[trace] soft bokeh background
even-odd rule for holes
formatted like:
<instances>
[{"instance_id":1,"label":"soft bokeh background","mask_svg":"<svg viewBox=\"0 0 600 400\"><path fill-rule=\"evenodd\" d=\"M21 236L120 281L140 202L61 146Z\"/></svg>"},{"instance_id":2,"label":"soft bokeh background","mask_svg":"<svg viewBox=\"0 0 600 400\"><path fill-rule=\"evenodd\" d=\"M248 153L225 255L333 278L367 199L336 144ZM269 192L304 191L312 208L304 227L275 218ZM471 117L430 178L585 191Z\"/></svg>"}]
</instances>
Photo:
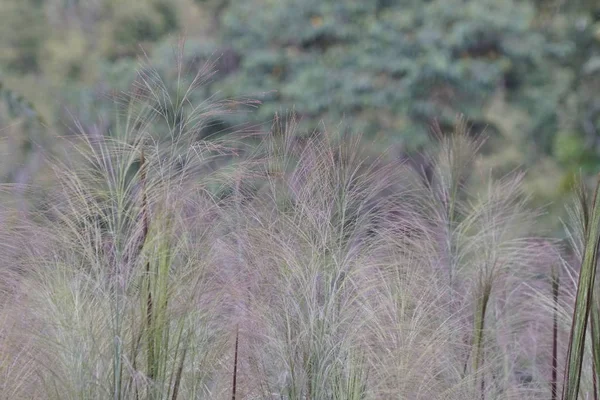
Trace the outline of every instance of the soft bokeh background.
<instances>
[{"instance_id":1,"label":"soft bokeh background","mask_svg":"<svg viewBox=\"0 0 600 400\"><path fill-rule=\"evenodd\" d=\"M77 124L89 134L109 134L115 116L114 93L131 90L140 56L146 56L167 82L176 82L176 49L180 36L186 39L184 63L192 76L206 61L215 61L216 74L195 95L198 102L208 98L250 98L262 101L256 110L213 121L205 136L248 124L268 131L275 112L296 111L305 132L327 128L360 132L375 146L393 146L401 157L427 148L432 139L431 128L435 120L444 130L452 126L458 113L467 115L475 135L483 132L489 137L483 159L500 174L520 167L528 170L526 186L536 204L560 213L574 174L580 171L591 178L600 168L600 4L595 0L254 0L0 0L0 90L1 180L23 186L35 179L43 180L42 153L59 154L54 137L73 134ZM557 227L556 213L547 226Z\"/></svg>"}]
</instances>

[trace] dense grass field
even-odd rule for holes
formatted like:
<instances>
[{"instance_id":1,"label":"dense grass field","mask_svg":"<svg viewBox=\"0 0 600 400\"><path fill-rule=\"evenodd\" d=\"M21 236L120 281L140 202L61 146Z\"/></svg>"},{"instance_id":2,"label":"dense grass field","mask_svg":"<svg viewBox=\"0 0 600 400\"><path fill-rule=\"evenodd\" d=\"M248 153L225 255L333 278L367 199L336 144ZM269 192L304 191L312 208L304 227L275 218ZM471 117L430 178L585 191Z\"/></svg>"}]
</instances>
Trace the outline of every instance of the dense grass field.
<instances>
[{"instance_id":1,"label":"dense grass field","mask_svg":"<svg viewBox=\"0 0 600 400\"><path fill-rule=\"evenodd\" d=\"M542 211L531 209L521 188L522 172L499 178L477 161L482 139L459 119L454 132L437 132L438 146L427 155L427 168L395 157L393 151L374 153L364 139L327 130L307 136L298 131L294 116L276 118L269 135L241 131L199 141L198 133L212 117L241 107L237 102L189 103L190 94L206 78L202 70L190 86L179 85L174 94L150 68L140 72L137 89L116 104L120 117L110 136L97 136L84 131L64 139L62 155L45 160L53 184L30 185L24 194L36 199L28 210L13 199L14 186L5 186L0 217L0 396L5 399L461 399L559 399L598 399L595 359L600 363L600 305L592 295L600 229L600 204L582 188L570 211L571 221L564 221L569 243L559 243L535 228Z\"/></svg>"}]
</instances>

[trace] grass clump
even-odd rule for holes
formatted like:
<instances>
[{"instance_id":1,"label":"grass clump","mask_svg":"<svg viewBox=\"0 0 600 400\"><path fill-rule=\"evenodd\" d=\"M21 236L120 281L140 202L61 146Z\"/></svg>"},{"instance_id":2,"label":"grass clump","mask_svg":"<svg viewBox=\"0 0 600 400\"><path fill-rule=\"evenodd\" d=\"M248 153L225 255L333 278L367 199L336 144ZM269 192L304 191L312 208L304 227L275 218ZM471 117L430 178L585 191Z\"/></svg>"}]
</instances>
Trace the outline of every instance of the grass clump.
<instances>
[{"instance_id":1,"label":"grass clump","mask_svg":"<svg viewBox=\"0 0 600 400\"><path fill-rule=\"evenodd\" d=\"M219 387L214 375L221 367L227 325L218 322L220 292L210 282L215 279L214 257L209 238L220 226L215 221L220 211L210 193L215 182L226 183L225 172L219 170L219 162L234 153L224 142L191 142L190 138L198 128L198 109L194 110L175 125L157 104L167 104L182 112L187 98L171 98L168 92L152 95L158 78L150 72L139 77L146 85L147 98L129 99L128 110L112 137L92 137L83 132L72 143L65 143L66 161L54 161L57 189L48 195L47 207L39 212L39 233L47 242L47 251L23 261L26 271L21 282L24 298L17 303L39 328L30 332L36 353L34 362L36 380L33 394L45 398L140 398L163 399L210 397ZM219 111L214 107L203 112L210 114ZM220 172L221 180L214 179Z\"/></svg>"},{"instance_id":2,"label":"grass clump","mask_svg":"<svg viewBox=\"0 0 600 400\"><path fill-rule=\"evenodd\" d=\"M24 231L20 245L2 250L4 261L15 266L0 279L2 289L0 344L0 373L4 382L1 393L9 398L161 399L214 398L349 399L538 399L557 398L562 362L568 360L565 391L575 397L580 375L582 392L593 393L592 376L580 368L581 354L592 352L583 345L586 316L576 312L573 350L565 354L571 318L568 311L577 286L591 298L590 270L584 270L588 285L577 285L573 265L555 243L538 235L534 225L538 213L528 210L520 173L498 179L480 165L477 154L482 142L473 138L462 120L453 133L439 132L439 148L427 155L428 166L399 161L392 150L375 155L360 137L327 131L301 136L295 118L277 119L268 135L233 134L203 139L202 131L214 116L242 106L234 102L190 104L190 93L207 78L208 66L191 83L179 79L171 90L151 67L144 67L135 84L134 92L119 102L120 121L109 136L96 137L83 131L65 141L63 156L48 161L55 174L55 185L46 192L45 205L6 229L7 238ZM576 215L583 216L586 243L592 241L597 215L584 205ZM583 258L587 266L595 263L589 243Z\"/></svg>"}]
</instances>

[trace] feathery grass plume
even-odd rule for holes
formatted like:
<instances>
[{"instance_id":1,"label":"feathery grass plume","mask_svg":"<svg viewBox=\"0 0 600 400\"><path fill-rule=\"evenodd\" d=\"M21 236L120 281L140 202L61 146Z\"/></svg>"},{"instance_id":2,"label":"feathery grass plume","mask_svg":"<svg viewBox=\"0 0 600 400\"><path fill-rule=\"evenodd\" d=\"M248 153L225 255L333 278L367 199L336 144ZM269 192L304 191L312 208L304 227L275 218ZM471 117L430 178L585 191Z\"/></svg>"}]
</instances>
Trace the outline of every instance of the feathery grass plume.
<instances>
[{"instance_id":1,"label":"feathery grass plume","mask_svg":"<svg viewBox=\"0 0 600 400\"><path fill-rule=\"evenodd\" d=\"M532 315L527 315L524 308L507 309L508 302L505 294L529 276L527 272L541 252L535 245L533 223L537 214L526 208L526 198L521 189L522 176L518 173L500 180L493 179L490 173L472 174L481 169L476 166L475 150L481 146L481 139L470 139L463 121L459 120L455 133L442 138L439 152L432 156L434 163L430 183L426 182L416 197L420 200L414 207L413 213L421 216L416 220L424 233L413 242L405 242L403 253L414 254L414 258L433 270L431 279L440 280L444 273L447 277L440 283L445 290L437 290L446 297L439 307L445 308L446 324L453 328L448 331L454 336L448 343L445 357L455 360L462 358L460 385L471 382L470 396L491 398L512 389L519 360L518 352L509 351L512 345L506 341L532 322ZM486 386L485 375L490 377L490 384ZM501 347L511 346L505 352Z\"/></svg>"},{"instance_id":2,"label":"feathery grass plume","mask_svg":"<svg viewBox=\"0 0 600 400\"><path fill-rule=\"evenodd\" d=\"M473 171L473 163L483 142L482 138L476 139L470 136L465 118L461 117L457 120L454 131L450 133L443 132L439 126L435 127L434 132L438 139L439 148L433 157L434 161L434 176L432 180L431 194L435 197L435 206L431 211L435 212L435 217L444 229L443 234L443 244L446 255L444 262L448 269L449 280L452 285L456 272L458 261L455 240L457 225L461 218L461 202L464 198L464 187Z\"/></svg>"},{"instance_id":3,"label":"feathery grass plume","mask_svg":"<svg viewBox=\"0 0 600 400\"><path fill-rule=\"evenodd\" d=\"M215 255L212 248L215 233L220 229L219 218L220 210L213 193L230 184L231 171L226 167L236 156L237 139L199 141L197 133L207 117L228 111L224 104L195 106L189 104L189 90L205 77L198 74L188 89L178 87L172 96L153 68L144 67L139 77L146 95L128 98L127 112L111 134L105 137L92 137L83 132L65 146L66 161L53 160L58 184L44 213L47 223L39 228L49 245L45 256L28 260L32 272L23 285L23 304L28 307L28 317L44 328L31 332L32 347L37 353L33 374L38 377L36 391L44 398L128 399L133 398L169 399L211 397L226 389L219 376L225 342L222 333L231 328L220 322L220 288L213 284L220 271L213 269ZM178 117L177 124L170 119L174 112Z\"/></svg>"},{"instance_id":4,"label":"feathery grass plume","mask_svg":"<svg viewBox=\"0 0 600 400\"><path fill-rule=\"evenodd\" d=\"M534 251L528 231L532 222L532 212L525 212L523 196L520 190L521 175L508 178L488 186L488 194L478 203L474 203L470 215L460 223L465 230L461 235L470 235L467 230L474 230L469 245L464 254L464 263L474 268L474 280L472 288L474 299L474 321L472 339L472 372L475 373L481 387L482 398L485 392L484 368L485 344L487 328L487 313L493 303L492 298L494 288L499 289L503 285L498 281L510 279L533 263ZM496 323L500 322L496 314Z\"/></svg>"},{"instance_id":5,"label":"feathery grass plume","mask_svg":"<svg viewBox=\"0 0 600 400\"><path fill-rule=\"evenodd\" d=\"M516 398L531 390L514 384L519 353L511 347L502 348L498 343L516 335L528 321L514 303L509 311L503 307L509 302L494 292L505 293L522 278L520 271L539 255L530 237L533 214L526 213L519 187L519 176L495 182L490 181L487 194L477 198L466 180L455 190L455 283L451 286L445 268L440 268L444 247L439 245L440 228L448 226L440 216L448 203L440 200L437 176L430 185L407 167L382 161L367 165L356 142L347 139L340 143L326 133L301 143L281 136L277 154L267 157L266 185L259 186L255 200L240 206L243 232L228 251L244 253L238 260L244 266L236 284L250 294L245 323L254 328L244 329L254 365L260 365L267 392L294 398L328 396L337 391L326 382L338 382L342 376L361 376L361 393L378 399L400 393L408 398L456 398L473 396L473 382L480 383L483 370L498 379L484 388L488 399L511 391ZM458 296L458 288L465 290L487 290L485 308L492 313L485 328L473 319L473 309L481 311L481 297ZM469 354L475 367L463 374L464 355ZM347 372L338 376L334 365L343 365ZM450 299L457 301L451 311L446 306ZM485 341L481 330L490 331ZM343 360L362 360L356 365ZM464 336L472 338L465 347Z\"/></svg>"},{"instance_id":6,"label":"feathery grass plume","mask_svg":"<svg viewBox=\"0 0 600 400\"><path fill-rule=\"evenodd\" d=\"M276 137L278 144L267 143L267 164L263 167L266 183L259 189L255 201L242 206L242 215L236 218L244 221L243 264L241 277L252 296L249 300L249 316L264 329L260 337L244 337L245 350L251 342L253 356L263 368L267 390L285 398L354 398L365 391L366 378L360 349L353 342L356 329L367 316L361 311L358 296L361 286L352 278L362 266L360 261L369 251L369 232L374 226L376 204L382 191L394 181L388 175L366 162L367 155L361 155L360 138L351 137L341 140L328 131L310 138L303 143L293 137L294 120L290 119L283 136ZM238 251L240 243L236 243L231 252ZM390 167L385 172L394 172Z\"/></svg>"},{"instance_id":7,"label":"feathery grass plume","mask_svg":"<svg viewBox=\"0 0 600 400\"><path fill-rule=\"evenodd\" d=\"M585 338L589 314L592 307L593 297L592 293L594 288L598 251L598 246L600 242L600 200L597 195L600 190L600 180L597 184L592 204L588 207L585 195L580 195L581 207L583 214L585 244L577 287L577 291L573 315L573 319L567 355L567 361L562 396L563 400L574 400L578 398L583 359L585 348Z\"/></svg>"},{"instance_id":8,"label":"feathery grass plume","mask_svg":"<svg viewBox=\"0 0 600 400\"><path fill-rule=\"evenodd\" d=\"M57 183L36 219L35 239L22 235L26 255L18 259L19 268L28 267L9 296L10 306L0 305L0 360L0 377L23 378L2 388L11 396L28 398L145 399L230 398L336 399L547 399L551 391L547 376L552 330L565 334L567 294L552 299L547 293L548 265L560 265L553 247L533 237L536 213L527 210L519 173L498 180L476 163L481 140L470 138L461 119L454 134L441 137L439 149L431 154L433 172L427 175L387 154L372 154L361 138L324 130L306 137L299 135L295 118L275 119L271 134L254 148L227 137L198 140L207 119L232 110L227 103L192 105L189 91L205 79L202 73L187 83L181 59L171 85L150 66L143 66L132 94L121 99L121 119L107 136L78 135L64 145L65 160L52 160ZM571 270L563 267L560 290L568 291Z\"/></svg>"},{"instance_id":9,"label":"feathery grass plume","mask_svg":"<svg viewBox=\"0 0 600 400\"><path fill-rule=\"evenodd\" d=\"M434 132L439 141L438 148L430 156L433 162L433 171L429 183L421 195L427 199L423 212L435 228L432 234L439 243L433 254L440 258L434 262L447 272L449 288L447 304L449 314L455 315L458 310L464 307L464 299L460 299L461 293L468 289L461 285L461 280L458 276L458 271L464 263L462 249L463 243L469 243L463 230L468 231L468 226L464 227L465 223L461 224L463 220L469 221L464 214L467 212L463 206L465 201L466 190L472 175L475 158L483 142L482 138L476 139L470 136L465 118L460 117L457 121L454 131L449 133L443 132L439 126L434 126ZM469 341L470 334L465 332L465 342ZM464 366L465 373L469 362L465 359Z\"/></svg>"},{"instance_id":10,"label":"feathery grass plume","mask_svg":"<svg viewBox=\"0 0 600 400\"><path fill-rule=\"evenodd\" d=\"M365 322L368 333L365 339L369 347L369 358L373 389L376 394L375 398L390 398L399 395L403 398L428 399L455 398L460 393L465 394L467 387L462 383L460 358L452 356L451 348L457 345L455 341L457 327L452 319L448 318L445 312L445 304L447 288L438 273L432 272L427 265L420 264L418 259L411 259L400 253L395 255L391 254L389 260L378 260L382 265L375 265L369 280L365 279L367 285L372 286L372 291L365 300L373 318Z\"/></svg>"}]
</instances>

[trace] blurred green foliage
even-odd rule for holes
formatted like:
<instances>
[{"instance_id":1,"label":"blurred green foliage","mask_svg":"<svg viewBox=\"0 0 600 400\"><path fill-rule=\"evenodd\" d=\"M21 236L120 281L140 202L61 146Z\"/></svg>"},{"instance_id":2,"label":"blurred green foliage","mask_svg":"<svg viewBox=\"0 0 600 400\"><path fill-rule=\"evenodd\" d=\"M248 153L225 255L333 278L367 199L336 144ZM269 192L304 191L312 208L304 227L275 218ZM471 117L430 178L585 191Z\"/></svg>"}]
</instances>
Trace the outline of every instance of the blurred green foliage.
<instances>
[{"instance_id":1,"label":"blurred green foliage","mask_svg":"<svg viewBox=\"0 0 600 400\"><path fill-rule=\"evenodd\" d=\"M476 123L482 120L481 101L493 94L499 86L507 84L519 90L518 70L535 70L542 77L549 72L542 68L544 49L536 41L543 39L528 30L527 22L534 10L527 6L516 7L513 2L482 1L465 3L461 1L408 2L404 1L388 2L294 0L282 2L255 0L229 9L224 16L224 36L242 56L241 71L223 85L226 93L233 94L238 87L249 87L257 91L269 87L279 88L277 93L271 96L261 111L267 116L281 105L287 108L294 106L299 114L314 125L319 120L339 121L342 117L354 129L381 134L401 141L410 148L426 143L430 122L437 118L444 125L451 125L458 112L466 114ZM526 48L536 49L537 55L521 49Z\"/></svg>"},{"instance_id":2,"label":"blurred green foliage","mask_svg":"<svg viewBox=\"0 0 600 400\"><path fill-rule=\"evenodd\" d=\"M194 100L202 101L211 96L258 98L263 104L254 112L212 121L203 129L204 136L247 122L264 125L267 130L275 112L295 109L306 132L339 125L354 132L362 132L382 145L396 144L403 153L425 148L431 141L430 127L435 120L444 128L452 126L458 113L467 115L475 132L485 131L490 137L486 161L503 172L521 166L529 168L529 187L541 204L564 196L570 176L580 169L589 174L599 171L600 159L600 6L596 1L522 0L247 0L0 0L0 80L7 89L28 101L37 116L43 117L48 135L71 133L74 118L83 129L106 134L114 122L113 94L132 88L140 54L147 54L159 74L176 89L178 79L191 82L198 66L213 59L218 72L198 91ZM190 74L179 76L173 50L179 34L186 35L185 67ZM0 127L29 116L0 112Z\"/></svg>"}]
</instances>

